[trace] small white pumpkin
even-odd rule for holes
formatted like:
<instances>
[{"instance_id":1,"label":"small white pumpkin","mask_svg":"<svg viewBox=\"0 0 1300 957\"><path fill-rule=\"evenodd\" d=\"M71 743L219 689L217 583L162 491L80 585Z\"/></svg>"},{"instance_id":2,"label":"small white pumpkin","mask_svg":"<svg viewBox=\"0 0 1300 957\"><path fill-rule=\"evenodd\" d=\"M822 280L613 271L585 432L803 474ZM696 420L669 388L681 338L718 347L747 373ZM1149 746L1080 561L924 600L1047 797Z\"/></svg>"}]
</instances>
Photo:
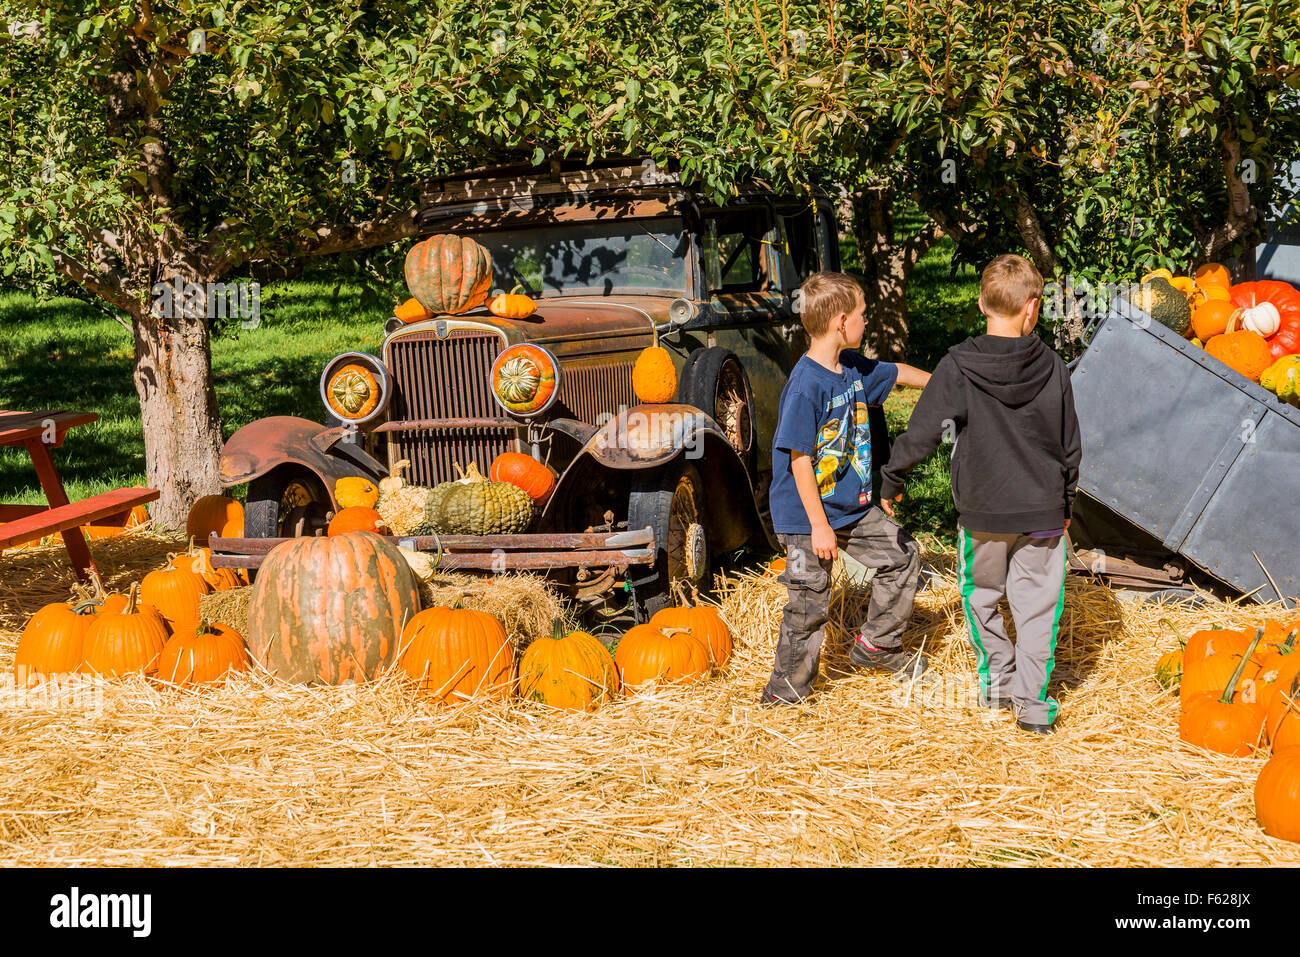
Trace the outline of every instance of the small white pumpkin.
<instances>
[{"instance_id":1,"label":"small white pumpkin","mask_svg":"<svg viewBox=\"0 0 1300 957\"><path fill-rule=\"evenodd\" d=\"M1266 301L1243 310L1240 319L1241 328L1253 331L1266 338L1276 334L1280 326L1280 312L1273 303Z\"/></svg>"}]
</instances>

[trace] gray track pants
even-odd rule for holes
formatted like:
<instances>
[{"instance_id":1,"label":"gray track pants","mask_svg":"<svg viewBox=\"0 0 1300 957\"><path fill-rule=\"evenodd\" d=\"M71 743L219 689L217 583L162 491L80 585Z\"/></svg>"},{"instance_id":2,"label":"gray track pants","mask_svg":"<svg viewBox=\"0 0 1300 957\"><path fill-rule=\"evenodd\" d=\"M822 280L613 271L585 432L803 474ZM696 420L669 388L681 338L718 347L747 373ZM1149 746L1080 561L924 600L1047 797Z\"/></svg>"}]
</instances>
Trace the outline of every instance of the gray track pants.
<instances>
[{"instance_id":1,"label":"gray track pants","mask_svg":"<svg viewBox=\"0 0 1300 957\"><path fill-rule=\"evenodd\" d=\"M788 594L779 633L774 669L765 690L766 696L794 702L809 695L818 673L830 598L832 560L819 559L811 549L811 535L777 535L787 550L787 565L778 580L786 585ZM901 636L913 607L919 572L919 551L914 539L878 507L874 507L856 525L837 530L837 544L858 562L875 569L867 614L860 628L860 636L877 648L899 648Z\"/></svg>"},{"instance_id":2,"label":"gray track pants","mask_svg":"<svg viewBox=\"0 0 1300 957\"><path fill-rule=\"evenodd\" d=\"M969 639L976 655L981 703L991 698L1008 697L1013 700L1017 717L1027 722L1050 725L1056 718L1058 703L1047 696L1047 688L1054 665L1060 618L1063 610L1066 551L1062 536L1037 540L1024 535L973 532L959 528L958 553L958 576ZM1017 640L1012 644L996 606L1005 593L1016 626Z\"/></svg>"}]
</instances>

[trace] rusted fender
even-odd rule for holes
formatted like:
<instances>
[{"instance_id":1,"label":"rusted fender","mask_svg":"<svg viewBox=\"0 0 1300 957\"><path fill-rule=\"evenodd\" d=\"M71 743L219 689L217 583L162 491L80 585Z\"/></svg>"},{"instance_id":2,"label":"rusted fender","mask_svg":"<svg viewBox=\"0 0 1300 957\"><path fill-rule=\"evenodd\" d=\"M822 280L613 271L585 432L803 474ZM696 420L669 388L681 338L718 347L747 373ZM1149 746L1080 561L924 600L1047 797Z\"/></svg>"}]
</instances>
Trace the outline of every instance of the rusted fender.
<instances>
[{"instance_id":1,"label":"rusted fender","mask_svg":"<svg viewBox=\"0 0 1300 957\"><path fill-rule=\"evenodd\" d=\"M219 460L220 479L224 488L251 481L284 464L294 464L307 468L320 478L331 495L336 481L341 478L355 476L377 481L387 474L382 465L358 448L343 448L337 441L336 430L305 419L289 416L274 416L255 421L236 431L224 445Z\"/></svg>"},{"instance_id":2,"label":"rusted fender","mask_svg":"<svg viewBox=\"0 0 1300 957\"><path fill-rule=\"evenodd\" d=\"M622 411L603 426L586 443L579 455L589 454L605 467L619 469L641 469L666 463L684 451L703 451L706 437L711 433L726 444L726 437L712 417L691 405L672 403L668 404L640 405Z\"/></svg>"},{"instance_id":3,"label":"rusted fender","mask_svg":"<svg viewBox=\"0 0 1300 957\"><path fill-rule=\"evenodd\" d=\"M581 495L591 482L592 470L611 469L625 472L657 469L684 455L695 462L707 487L709 536L718 550L733 550L756 536L776 547L762 521L747 469L714 419L694 406L674 403L637 406L624 410L595 432L561 475L543 513L542 522L552 519L553 506L573 495Z\"/></svg>"}]
</instances>

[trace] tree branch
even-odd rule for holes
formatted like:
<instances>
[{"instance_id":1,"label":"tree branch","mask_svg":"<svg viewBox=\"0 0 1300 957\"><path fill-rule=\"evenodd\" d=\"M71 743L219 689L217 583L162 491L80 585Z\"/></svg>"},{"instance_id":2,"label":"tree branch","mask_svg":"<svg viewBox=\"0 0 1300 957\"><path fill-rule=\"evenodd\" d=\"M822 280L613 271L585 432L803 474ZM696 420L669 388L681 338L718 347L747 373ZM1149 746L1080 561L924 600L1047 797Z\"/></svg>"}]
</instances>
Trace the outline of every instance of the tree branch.
<instances>
[{"instance_id":1,"label":"tree branch","mask_svg":"<svg viewBox=\"0 0 1300 957\"><path fill-rule=\"evenodd\" d=\"M1225 128L1220 137L1222 163L1228 198L1228 209L1226 221L1202 236L1200 240L1200 252L1197 265L1215 260L1222 252L1254 226L1259 218L1258 211L1251 202L1248 191L1238 172L1241 161L1241 144L1232 128Z\"/></svg>"},{"instance_id":2,"label":"tree branch","mask_svg":"<svg viewBox=\"0 0 1300 957\"><path fill-rule=\"evenodd\" d=\"M1044 234L1037 212L1024 195L1018 193L1016 197L1017 202L1015 222L1020 235L1036 267L1044 279L1053 278L1059 269L1059 260Z\"/></svg>"},{"instance_id":3,"label":"tree branch","mask_svg":"<svg viewBox=\"0 0 1300 957\"><path fill-rule=\"evenodd\" d=\"M129 315L133 315L136 305L122 288L122 274L114 269L95 271L57 247L51 247L50 251L56 272L79 285L89 293L115 306Z\"/></svg>"},{"instance_id":4,"label":"tree branch","mask_svg":"<svg viewBox=\"0 0 1300 957\"><path fill-rule=\"evenodd\" d=\"M907 276L919 260L937 243L944 237L945 232L941 223L931 217L920 230L903 243L903 268Z\"/></svg>"}]
</instances>

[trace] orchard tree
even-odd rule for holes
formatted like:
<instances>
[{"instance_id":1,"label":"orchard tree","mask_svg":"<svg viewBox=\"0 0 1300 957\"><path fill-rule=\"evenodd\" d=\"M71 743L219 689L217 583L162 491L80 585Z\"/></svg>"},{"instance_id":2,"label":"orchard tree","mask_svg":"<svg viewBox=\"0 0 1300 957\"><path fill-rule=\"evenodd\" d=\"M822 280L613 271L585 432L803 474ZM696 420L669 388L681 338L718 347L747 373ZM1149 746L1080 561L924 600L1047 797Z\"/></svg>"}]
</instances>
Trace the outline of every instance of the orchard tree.
<instances>
[{"instance_id":1,"label":"orchard tree","mask_svg":"<svg viewBox=\"0 0 1300 957\"><path fill-rule=\"evenodd\" d=\"M133 335L148 482L162 491L156 518L179 527L192 500L219 489L217 458L223 438L209 359L214 287L250 264L283 263L377 247L414 236L419 183L432 175L483 163L612 150L626 144L647 66L639 55L644 36L675 30L656 5L571 2L537 4L454 1L436 6L404 2L249 5L229 0L169 3L0 4L0 87L3 92L0 210L0 267L4 275L37 287L65 279L114 312Z\"/></svg>"}]
</instances>

